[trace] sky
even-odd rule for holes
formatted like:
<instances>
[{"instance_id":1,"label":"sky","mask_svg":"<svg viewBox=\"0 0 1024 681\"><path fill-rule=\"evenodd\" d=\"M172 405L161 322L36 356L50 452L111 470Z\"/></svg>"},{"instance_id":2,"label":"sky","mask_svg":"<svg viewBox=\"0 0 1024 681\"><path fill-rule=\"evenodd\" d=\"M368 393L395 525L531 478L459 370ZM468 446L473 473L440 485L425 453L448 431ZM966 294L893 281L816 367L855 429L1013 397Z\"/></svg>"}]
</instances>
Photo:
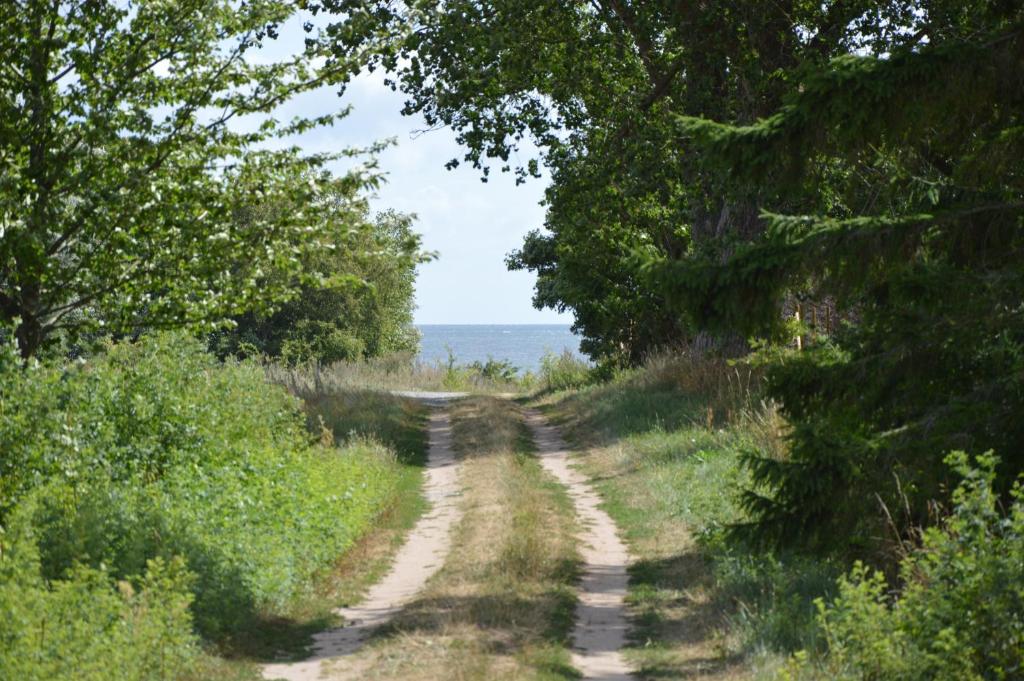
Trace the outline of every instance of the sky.
<instances>
[{"instance_id":1,"label":"sky","mask_svg":"<svg viewBox=\"0 0 1024 681\"><path fill-rule=\"evenodd\" d=\"M404 97L385 86L383 73L362 74L349 85L342 99L334 86L301 95L280 110L278 117L284 121L297 114L312 116L329 113L347 104L353 106L352 114L331 126L306 133L291 140L310 152L336 151L349 147L363 147L391 137L397 142L379 155L379 167L387 179L370 202L374 210L392 209L417 215L415 230L422 234L424 250L437 252L439 258L420 267L417 283L416 324L537 324L572 323L571 315L533 308L531 301L535 276L528 272L507 272L503 258L522 243L524 234L543 225L544 209L540 205L547 179L532 179L517 187L513 176L493 170L487 183L481 183L479 172L466 165L449 172L443 165L452 158L462 158L464 151L455 141L455 134L447 128L416 134L427 127L421 116L407 117L400 115ZM268 57L279 57L301 47L303 35L297 21L283 28L277 43L261 51Z\"/></svg>"}]
</instances>

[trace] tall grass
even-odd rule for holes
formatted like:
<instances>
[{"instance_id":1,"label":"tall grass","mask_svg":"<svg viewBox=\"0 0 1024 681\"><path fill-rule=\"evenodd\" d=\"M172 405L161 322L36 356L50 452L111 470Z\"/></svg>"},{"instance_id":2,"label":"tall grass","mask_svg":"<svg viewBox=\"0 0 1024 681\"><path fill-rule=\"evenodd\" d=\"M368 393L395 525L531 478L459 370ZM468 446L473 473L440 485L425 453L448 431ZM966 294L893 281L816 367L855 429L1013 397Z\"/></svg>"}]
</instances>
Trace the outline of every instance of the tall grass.
<instances>
[{"instance_id":1,"label":"tall grass","mask_svg":"<svg viewBox=\"0 0 1024 681\"><path fill-rule=\"evenodd\" d=\"M594 383L599 379L592 366L569 351L560 354L548 353L543 357L538 372L522 371L506 360L491 358L484 362L460 363L452 353L446 361L421 362L408 352L351 362L340 362L324 365L315 362L297 366L268 363L265 369L270 380L285 386L297 395L335 394L351 391L409 390L470 392L483 394L558 391Z\"/></svg>"},{"instance_id":2,"label":"tall grass","mask_svg":"<svg viewBox=\"0 0 1024 681\"><path fill-rule=\"evenodd\" d=\"M284 385L297 394L329 394L355 390L406 390L476 392L491 393L518 392L529 389L535 384L536 377L529 373L521 375L511 372L506 364L492 360L488 363L460 364L453 357L447 362L426 363L416 360L412 354L396 354L352 362L339 362L327 365L314 363L293 367L269 363L265 369L271 381Z\"/></svg>"}]
</instances>

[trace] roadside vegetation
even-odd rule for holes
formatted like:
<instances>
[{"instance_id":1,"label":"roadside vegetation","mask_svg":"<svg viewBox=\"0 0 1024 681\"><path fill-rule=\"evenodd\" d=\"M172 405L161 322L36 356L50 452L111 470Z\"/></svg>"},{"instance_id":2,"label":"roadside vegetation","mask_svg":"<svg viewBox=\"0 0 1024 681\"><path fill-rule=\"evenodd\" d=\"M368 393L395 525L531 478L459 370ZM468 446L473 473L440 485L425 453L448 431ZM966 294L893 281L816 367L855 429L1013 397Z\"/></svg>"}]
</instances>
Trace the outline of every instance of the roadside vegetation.
<instances>
[{"instance_id":1,"label":"roadside vegetation","mask_svg":"<svg viewBox=\"0 0 1024 681\"><path fill-rule=\"evenodd\" d=\"M0 556L0 609L5 623L0 664L6 675L16 679L107 678L113 663L123 678L204 678L211 673L253 674L245 659L301 651L311 634L324 626L329 607L322 601L339 559L404 495L414 504L424 449L421 414L404 402L382 398L373 405L374 419L362 419L356 409L332 413L333 398L325 396L306 412L340 434L337 440L308 432L300 401L267 381L258 364L221 363L206 353L199 342L179 335L157 335L138 343L110 344L102 354L69 365L41 363L25 368L8 347L0 372L0 434L3 528ZM238 665L217 658L242 658Z\"/></svg>"},{"instance_id":2,"label":"roadside vegetation","mask_svg":"<svg viewBox=\"0 0 1024 681\"><path fill-rule=\"evenodd\" d=\"M558 354L551 352L542 357L538 371L523 371L506 360L490 358L485 362L460 363L453 353L446 362L427 363L419 360L411 353L397 353L356 361L346 361L322 364L315 362L292 366L275 363L268 364L268 375L275 381L286 385L299 394L327 390L415 390L480 393L484 394L521 393L557 390L586 384L600 377L587 362L568 350Z\"/></svg>"},{"instance_id":3,"label":"roadside vegetation","mask_svg":"<svg viewBox=\"0 0 1024 681\"><path fill-rule=\"evenodd\" d=\"M452 408L454 446L461 461L464 517L456 529L449 557L421 594L403 609L360 653L335 671L344 678L375 679L436 679L441 675L462 681L500 679L560 680L576 678L569 662L568 637L571 630L577 562L572 507L563 489L545 474L532 453L534 447L516 405L506 400L480 396L459 400Z\"/></svg>"},{"instance_id":4,"label":"roadside vegetation","mask_svg":"<svg viewBox=\"0 0 1024 681\"><path fill-rule=\"evenodd\" d=\"M897 565L877 570L864 562L850 563L830 554L779 549L750 541L751 514L744 508L743 493L753 485L744 459L753 455L786 459L791 429L774 404L765 400L760 370L749 365L678 353L653 357L643 367L582 388L535 396L532 401L562 426L579 453L579 462L596 483L633 554L629 602L634 616L633 642L627 652L642 678L731 678L852 679L1004 678L989 672L1021 669L1021 619L1024 615L1020 493L1010 507L1002 507L992 486L994 459L956 454L948 463L961 477L948 518L915 541L903 543Z\"/></svg>"}]
</instances>

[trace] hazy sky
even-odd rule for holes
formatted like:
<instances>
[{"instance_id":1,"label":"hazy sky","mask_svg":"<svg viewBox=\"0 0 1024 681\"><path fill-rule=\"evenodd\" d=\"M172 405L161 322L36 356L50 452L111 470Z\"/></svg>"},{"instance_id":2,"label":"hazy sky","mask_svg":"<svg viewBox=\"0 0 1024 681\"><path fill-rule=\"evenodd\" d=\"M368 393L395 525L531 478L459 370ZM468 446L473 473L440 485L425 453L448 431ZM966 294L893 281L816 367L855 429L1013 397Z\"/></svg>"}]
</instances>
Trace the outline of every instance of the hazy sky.
<instances>
[{"instance_id":1,"label":"hazy sky","mask_svg":"<svg viewBox=\"0 0 1024 681\"><path fill-rule=\"evenodd\" d=\"M383 85L383 73L363 75L349 86L343 99L338 97L336 88L327 88L301 96L282 109L278 118L285 120L298 113L311 116L330 112L350 103L354 108L350 115L332 127L309 132L295 139L309 152L367 145L377 140L396 138L397 144L379 155L380 168L388 177L371 202L375 211L388 208L417 214L416 230L422 234L425 249L440 253L438 259L421 267L417 285L416 323L571 323L571 316L532 308L533 274L505 270L504 255L520 245L524 234L543 225L543 209L539 204L547 180L532 180L516 188L513 176L493 171L488 183L481 183L478 172L464 166L449 172L443 164L465 152L455 143L453 131L442 129L415 135L427 126L420 117L404 117L400 113L404 97ZM265 51L271 55L301 48L303 35L296 25L285 27L276 46Z\"/></svg>"}]
</instances>

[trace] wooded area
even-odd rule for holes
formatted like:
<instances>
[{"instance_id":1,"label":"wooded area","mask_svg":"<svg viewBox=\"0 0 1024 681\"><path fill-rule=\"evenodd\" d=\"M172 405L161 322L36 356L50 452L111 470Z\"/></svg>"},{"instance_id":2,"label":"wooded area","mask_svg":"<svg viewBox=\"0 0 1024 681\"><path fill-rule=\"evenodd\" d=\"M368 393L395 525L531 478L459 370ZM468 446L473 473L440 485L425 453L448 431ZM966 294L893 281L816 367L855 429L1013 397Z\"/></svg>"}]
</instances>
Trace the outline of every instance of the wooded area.
<instances>
[{"instance_id":1,"label":"wooded area","mask_svg":"<svg viewBox=\"0 0 1024 681\"><path fill-rule=\"evenodd\" d=\"M1018 0L651 1L609 0L388 0L109 2L14 0L0 6L0 492L0 612L10 624L100 598L111 619L134 617L132 678L165 678L150 654L174 638L183 664L198 636L226 647L259 606L287 601L352 542L356 530L325 529L339 512L361 528L398 487L388 457L324 459L303 428L299 402L261 380L255 359L291 366L365 360L417 348L412 318L416 266L427 260L410 216L391 211L371 216L366 197L381 180L372 148L311 155L288 140L298 132L344 122L345 107L330 116L277 121L280 105L326 84L341 92L358 73L382 69L410 113L454 131L465 153L447 163L547 184L545 221L507 259L508 268L536 273L535 306L571 312L594 368L561 385L552 358L544 387L552 392L629 374L653 358L675 353L710 371L748 371L756 398L778 409L783 450L747 447L735 483L740 508L720 540L775 555L799 555L854 570L823 617L818 673L893 679L895 666L873 671L850 641L871 639L891 652L926 629L923 663L898 678L1021 678L1024 672L1024 594L1019 583L1024 537L1024 8ZM26 678L62 678L56 667L32 666L23 651L46 658L25 628L4 624L0 664ZM258 58L284 23L305 20L306 39L287 60ZM975 591L942 602L921 575L943 583L972 579ZM340 506L328 487L339 474L366 483ZM850 614L870 610L892 627L879 634ZM260 558L278 534L287 571ZM234 517L231 500L254 509L251 526ZM964 561L960 572L940 570L940 557ZM815 665L798 656L789 672L797 677ZM344 175L327 170L339 158L355 162ZM940 618L927 605L933 597L950 607ZM284 507L310 525L288 526ZM707 403L707 430L715 429L715 405ZM203 523L223 517L227 531Z\"/></svg>"}]
</instances>

